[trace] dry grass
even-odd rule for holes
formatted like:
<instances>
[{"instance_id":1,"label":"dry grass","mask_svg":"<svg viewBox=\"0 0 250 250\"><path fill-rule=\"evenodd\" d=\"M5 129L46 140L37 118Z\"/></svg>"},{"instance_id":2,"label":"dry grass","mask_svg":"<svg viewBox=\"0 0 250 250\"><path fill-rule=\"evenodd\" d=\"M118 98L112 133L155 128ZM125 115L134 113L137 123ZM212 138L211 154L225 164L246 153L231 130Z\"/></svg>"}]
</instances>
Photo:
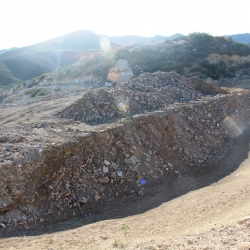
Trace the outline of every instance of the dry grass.
<instances>
[{"instance_id":1,"label":"dry grass","mask_svg":"<svg viewBox=\"0 0 250 250\"><path fill-rule=\"evenodd\" d=\"M225 62L227 66L238 65L248 62L250 62L250 55L248 56L242 56L234 55L230 56L228 55L210 54L207 58L210 64L217 64L221 61Z\"/></svg>"}]
</instances>

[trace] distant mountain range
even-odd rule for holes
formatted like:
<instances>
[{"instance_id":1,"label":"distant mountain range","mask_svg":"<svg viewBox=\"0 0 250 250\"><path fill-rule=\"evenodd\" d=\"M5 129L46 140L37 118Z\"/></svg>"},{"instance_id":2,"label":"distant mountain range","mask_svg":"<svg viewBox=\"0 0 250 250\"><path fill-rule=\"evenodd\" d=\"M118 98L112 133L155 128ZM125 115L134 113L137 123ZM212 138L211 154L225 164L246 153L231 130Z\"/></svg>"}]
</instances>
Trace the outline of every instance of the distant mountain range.
<instances>
[{"instance_id":1,"label":"distant mountain range","mask_svg":"<svg viewBox=\"0 0 250 250\"><path fill-rule=\"evenodd\" d=\"M119 36L121 37L112 36L98 35L91 31L87 30L81 30L58 37L44 42L20 48L15 48L0 50L0 85L8 85L17 81L30 79L38 76L44 73L51 72L61 66L73 64L77 62L83 56L89 56L95 53L103 50L102 44L107 45L108 38L110 42L109 44L111 49L123 46L138 44L138 45L149 43L177 39L182 37L186 38L181 34L177 33L171 36L164 36L158 35L153 37L133 36ZM231 35L233 41L250 44L250 33ZM104 43L100 42L104 38Z\"/></svg>"},{"instance_id":2,"label":"distant mountain range","mask_svg":"<svg viewBox=\"0 0 250 250\"><path fill-rule=\"evenodd\" d=\"M140 44L154 42L166 40L172 40L180 37L185 36L179 33L177 33L171 36L164 36L158 35L153 37L135 36L121 36L115 37L117 36L112 36L108 37L112 42L118 45L125 46L127 46L135 44ZM250 44L250 33L246 33L242 34L238 34L226 36L224 37L231 37L233 41L238 42L249 44Z\"/></svg>"},{"instance_id":3,"label":"distant mountain range","mask_svg":"<svg viewBox=\"0 0 250 250\"><path fill-rule=\"evenodd\" d=\"M9 49L4 49L0 50L0 54L13 50L18 48L16 47L14 47Z\"/></svg>"},{"instance_id":4,"label":"distant mountain range","mask_svg":"<svg viewBox=\"0 0 250 250\"><path fill-rule=\"evenodd\" d=\"M230 35L230 37L231 37L233 41L238 42L249 44L250 44L250 33L243 33L245 34L240 34Z\"/></svg>"},{"instance_id":5,"label":"distant mountain range","mask_svg":"<svg viewBox=\"0 0 250 250\"><path fill-rule=\"evenodd\" d=\"M153 37L135 36L112 36L108 37L112 42L118 45L125 46L127 46L135 44L141 44L145 43L156 42L166 40L170 40L183 36L182 34L177 33L171 36L165 36L157 35Z\"/></svg>"}]
</instances>

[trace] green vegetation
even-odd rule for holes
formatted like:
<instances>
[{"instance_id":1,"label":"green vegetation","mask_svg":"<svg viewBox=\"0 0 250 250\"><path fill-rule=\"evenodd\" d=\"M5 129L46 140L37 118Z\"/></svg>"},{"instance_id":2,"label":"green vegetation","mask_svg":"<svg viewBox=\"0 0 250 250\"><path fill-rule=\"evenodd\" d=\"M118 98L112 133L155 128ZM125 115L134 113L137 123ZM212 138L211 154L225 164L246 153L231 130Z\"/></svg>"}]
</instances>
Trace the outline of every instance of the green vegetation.
<instances>
[{"instance_id":1,"label":"green vegetation","mask_svg":"<svg viewBox=\"0 0 250 250\"><path fill-rule=\"evenodd\" d=\"M6 67L4 63L0 62L0 85L6 85L20 81L21 80L16 79L12 74L8 68Z\"/></svg>"},{"instance_id":2,"label":"green vegetation","mask_svg":"<svg viewBox=\"0 0 250 250\"><path fill-rule=\"evenodd\" d=\"M39 96L45 96L46 94L43 90L35 88L36 89L28 89L23 93L26 95L31 95L32 97Z\"/></svg>"},{"instance_id":3,"label":"green vegetation","mask_svg":"<svg viewBox=\"0 0 250 250\"><path fill-rule=\"evenodd\" d=\"M248 63L240 64L228 67L223 60L213 64L208 62L207 58L210 54L214 53L231 56L235 55L242 56L246 56L250 55L250 46L244 44L232 42L232 40L221 37L214 37L205 33L193 33L188 36L175 39L173 43L166 41L167 45L162 44L157 47L154 47L150 45L146 45L131 49L127 48L122 49L116 53L116 59L122 58L129 61L133 71L137 75L141 72L147 71L148 72L154 72L158 70L165 71L176 71L181 74L194 75L199 74L216 79L220 77L233 77L236 70L239 69L248 67Z\"/></svg>"},{"instance_id":4,"label":"green vegetation","mask_svg":"<svg viewBox=\"0 0 250 250\"><path fill-rule=\"evenodd\" d=\"M38 79L39 79L39 81L43 80L46 76L46 74L41 74L43 75L40 75Z\"/></svg>"},{"instance_id":5,"label":"green vegetation","mask_svg":"<svg viewBox=\"0 0 250 250\"><path fill-rule=\"evenodd\" d=\"M5 99L4 102L4 103L8 104L13 102L13 98L14 97L10 98L9 97Z\"/></svg>"},{"instance_id":6,"label":"green vegetation","mask_svg":"<svg viewBox=\"0 0 250 250\"><path fill-rule=\"evenodd\" d=\"M129 226L127 224L123 224L122 226L122 230L124 234L124 236L127 242L127 237Z\"/></svg>"},{"instance_id":7,"label":"green vegetation","mask_svg":"<svg viewBox=\"0 0 250 250\"><path fill-rule=\"evenodd\" d=\"M186 36L177 38L172 41L167 40L162 42L151 44L129 46L109 52L99 53L86 57L84 61L76 66L62 66L52 73L51 77L58 80L77 78L86 75L91 75L105 81L110 68L114 67L118 59L123 59L128 61L135 75L138 75L143 72L154 72L159 70L164 72L175 71L188 77L193 76L199 76L203 78L209 77L216 79L223 77L234 77L237 70L250 67L250 45L233 42L231 38L215 37L205 33L193 33ZM43 75L38 78L42 79Z\"/></svg>"}]
</instances>

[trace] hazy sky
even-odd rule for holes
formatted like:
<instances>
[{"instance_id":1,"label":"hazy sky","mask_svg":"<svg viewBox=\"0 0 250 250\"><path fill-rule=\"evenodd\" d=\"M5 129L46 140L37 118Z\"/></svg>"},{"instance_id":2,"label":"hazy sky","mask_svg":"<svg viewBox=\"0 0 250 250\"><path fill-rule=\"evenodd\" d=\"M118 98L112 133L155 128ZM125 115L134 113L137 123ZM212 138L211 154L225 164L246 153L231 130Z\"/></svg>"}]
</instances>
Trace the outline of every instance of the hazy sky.
<instances>
[{"instance_id":1,"label":"hazy sky","mask_svg":"<svg viewBox=\"0 0 250 250\"><path fill-rule=\"evenodd\" d=\"M177 33L187 34L193 32L205 32L214 35L225 35L243 33L250 33L249 16L250 4L250 0L160 0L54 0L0 0L0 49L25 46L40 42L62 35L82 29L87 29L99 34L104 34L112 36L131 35L149 36L160 35L168 36Z\"/></svg>"}]
</instances>

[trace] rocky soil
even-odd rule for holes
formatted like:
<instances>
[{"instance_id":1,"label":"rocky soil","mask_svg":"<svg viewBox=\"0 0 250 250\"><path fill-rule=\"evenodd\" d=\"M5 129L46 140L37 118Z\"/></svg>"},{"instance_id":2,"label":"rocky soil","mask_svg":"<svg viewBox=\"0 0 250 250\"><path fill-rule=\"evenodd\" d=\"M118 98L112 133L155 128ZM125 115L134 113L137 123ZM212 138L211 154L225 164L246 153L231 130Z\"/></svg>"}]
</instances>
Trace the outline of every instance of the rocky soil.
<instances>
[{"instance_id":1,"label":"rocky soil","mask_svg":"<svg viewBox=\"0 0 250 250\"><path fill-rule=\"evenodd\" d=\"M157 72L152 74L148 73L143 73L138 77L128 82L118 83L116 86L109 89L102 89L92 90L85 93L82 98L72 105L68 107L59 113L60 117L89 122L94 121L103 120L119 116L123 114L137 114L146 111L158 110L158 109L166 107L167 104L175 102L191 100L200 95L195 92L195 88L193 82L184 77L173 72L168 73L162 72Z\"/></svg>"},{"instance_id":2,"label":"rocky soil","mask_svg":"<svg viewBox=\"0 0 250 250\"><path fill-rule=\"evenodd\" d=\"M42 101L32 104L17 106L1 106L0 157L0 224L3 231L11 231L18 227L28 228L38 224L45 224L63 220L79 215L87 216L90 212L135 196L141 198L147 195L147 188L153 188L167 180L174 180L184 175L206 167L206 163L221 155L249 126L249 91L245 90L206 96L196 90L192 81L175 73L166 73L158 72L153 74L145 73L129 82L107 89L97 89L81 95Z\"/></svg>"},{"instance_id":3,"label":"rocky soil","mask_svg":"<svg viewBox=\"0 0 250 250\"><path fill-rule=\"evenodd\" d=\"M224 156L199 171L184 174L180 177L171 180L167 180L154 188L145 187L145 195L141 197L135 195L110 204L95 211L91 210L87 216L78 216L70 220L60 223L49 225L45 223L38 224L34 227L26 225L26 230L19 225L18 230L11 233L8 229L1 230L0 249L108 249L135 249L139 250L146 249L227 249L248 250L250 244L249 237L250 233L249 220L250 209L249 195L250 191L249 182L250 167L249 144L250 135L249 131L241 135L228 149ZM127 230L126 239L122 228L126 225Z\"/></svg>"}]
</instances>

